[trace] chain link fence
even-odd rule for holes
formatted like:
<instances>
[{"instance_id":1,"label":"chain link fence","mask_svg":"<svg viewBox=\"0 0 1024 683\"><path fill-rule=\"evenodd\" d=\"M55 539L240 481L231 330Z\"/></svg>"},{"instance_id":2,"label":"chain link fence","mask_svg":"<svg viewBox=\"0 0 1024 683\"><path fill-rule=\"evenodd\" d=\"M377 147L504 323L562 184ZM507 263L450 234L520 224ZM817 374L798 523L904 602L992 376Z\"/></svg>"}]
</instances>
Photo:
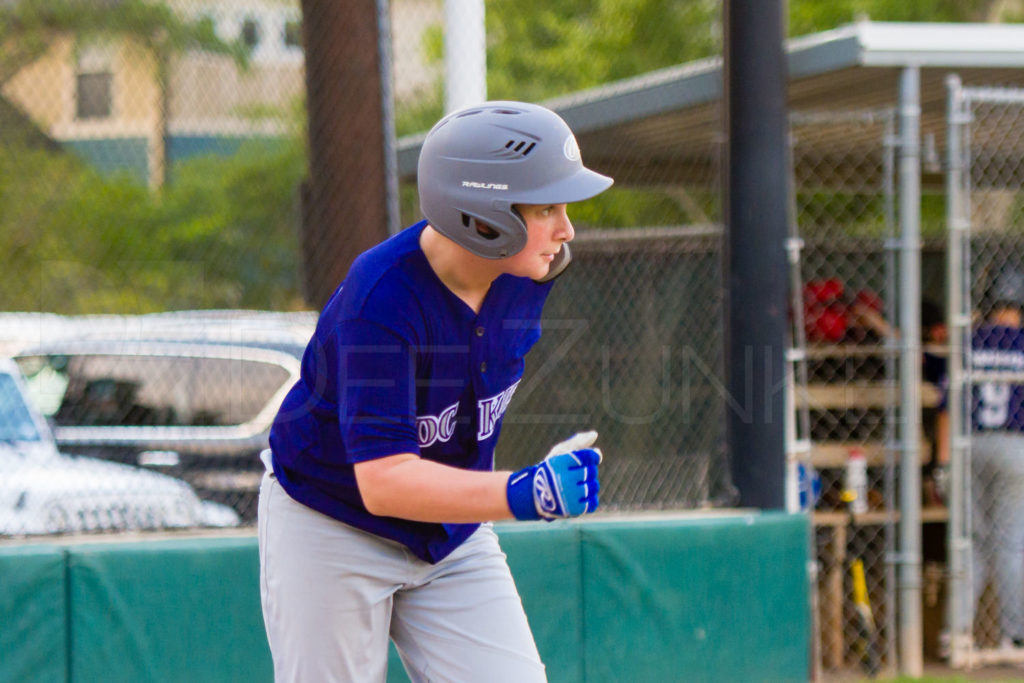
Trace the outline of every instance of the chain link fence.
<instances>
[{"instance_id":1,"label":"chain link fence","mask_svg":"<svg viewBox=\"0 0 1024 683\"><path fill-rule=\"evenodd\" d=\"M951 615L953 662L965 667L993 662L1024 661L1024 471L1021 467L1024 438L1024 338L1020 317L1024 303L1024 216L1021 212L1021 191L1024 186L1024 90L963 87L956 78L950 80L950 300L949 412L952 434L952 549L950 566L953 592Z\"/></svg>"},{"instance_id":2,"label":"chain link fence","mask_svg":"<svg viewBox=\"0 0 1024 683\"><path fill-rule=\"evenodd\" d=\"M556 440L581 429L596 429L609 456L602 477L602 504L611 509L693 508L728 505L735 502L723 447L725 394L722 381L721 233L717 226L595 231L583 233L574 247L575 262L552 294L545 312L545 335L533 352L526 376L506 419L498 459L502 467L521 467L536 459L537 444Z\"/></svg>"},{"instance_id":3,"label":"chain link fence","mask_svg":"<svg viewBox=\"0 0 1024 683\"><path fill-rule=\"evenodd\" d=\"M329 264L343 261L351 244L419 220L414 183L393 188L393 213L368 226L361 207L351 205L328 223L356 222L350 239L315 233L306 208L325 187L310 178L333 170L337 156L369 149L348 127L368 117L393 128L392 140L423 133L445 112L445 1L397 0L376 3L379 34L362 22L347 24L345 46L338 46L330 23L355 6L282 0L120 0L108 3L6 0L0 1L0 247L0 353L14 356L24 380L12 381L7 403L34 406L12 430L55 437L59 451L93 472L73 486L43 488L39 482L72 462L54 457L36 467L11 458L0 522L1 534L251 524L269 419L295 375L318 305L309 279L336 275ZM610 457L602 501L608 510L726 506L735 500L723 448L722 309L717 143L711 143L674 182L647 185L640 170L634 183L574 208L576 263L557 286L545 313L546 335L533 352L498 451L499 466L516 467L536 460L546 445L582 428L597 428ZM598 8L490 5L487 14L489 97L537 101L720 51L719 3L704 1L665 11L654 22L672 41L647 40L644 53L599 64L592 57L644 24L616 27ZM312 50L343 50L353 60L377 56L385 84L381 98L346 95L344 107L313 111L312 101L337 90L336 75L310 69L306 59ZM137 510L130 494L155 497L162 490L178 489L186 516L157 509ZM532 28L549 22L575 26L571 41L552 44ZM325 126L337 149L310 148L308 127ZM111 461L122 478L99 485ZM683 26L693 38L678 46Z\"/></svg>"},{"instance_id":4,"label":"chain link fence","mask_svg":"<svg viewBox=\"0 0 1024 683\"><path fill-rule=\"evenodd\" d=\"M898 463L893 456L897 368L891 321L896 319L897 283L892 243L895 232L894 146L895 118L893 110L796 112L791 117L795 230L802 243L798 267L802 291L795 293L803 326L793 338L806 338L805 369L797 374L796 406L809 433L797 435L810 441L809 466L821 483L814 510L816 558L818 565L817 604L818 661L827 676L860 669L872 674L895 664L895 577L888 559L894 546L895 486ZM863 466L866 480L853 501L847 495L857 484L849 478ZM867 602L871 608L875 628L865 630L859 609ZM857 591L862 575L866 592Z\"/></svg>"},{"instance_id":5,"label":"chain link fence","mask_svg":"<svg viewBox=\"0 0 1024 683\"><path fill-rule=\"evenodd\" d=\"M379 0L377 27L353 21L342 43L322 19L357 5L278 0L126 0L70 3L53 0L0 0L0 355L16 358L0 365L0 535L251 525L268 424L291 382L316 319L313 278L341 278L333 270L356 245L419 220L415 184L396 183L379 218L356 202L324 218L307 215L308 204L326 191L310 178L345 156L375 151L354 132L356 120L382 125L388 145L416 138L445 113L445 1ZM609 457L601 476L605 510L724 508L736 502L724 448L725 410L720 169L721 139L699 134L673 179L642 163L622 171L623 181L597 199L573 206L575 263L558 282L545 311L544 332L505 420L497 465L512 469L535 461L547 445L581 429L595 428ZM828 679L895 668L897 596L894 568L899 479L897 307L895 113L847 110L794 113L791 120L794 236L801 240L793 314L806 341L797 394L798 438L811 443L806 463L821 486L813 505L813 551L817 561L815 659ZM925 647L944 642L934 630L949 629L956 665L1024 658L1020 564L1006 559L1024 535L1000 521L1023 519L1024 487L996 468L1018 426L1024 335L984 333L1003 303L1024 301L1024 235L1020 194L1024 98L1015 91L957 89L950 121L950 267L937 221L940 193L925 196L922 314L926 360L923 392L925 477ZM721 4L712 0L661 5L656 18L611 16L597 5L526 1L486 4L488 96L538 102L721 52ZM347 52L349 62L375 55L386 81L382 95L341 92L337 101L314 112L310 101L340 86L332 72L311 72L306 58L313 47ZM693 130L719 130L721 111L714 103L691 112ZM944 413L952 423L951 485L944 489L942 440ZM310 127L324 126L336 145L310 149ZM866 465L866 485L852 502L850 473ZM946 563L943 529L948 502L953 542ZM343 238L309 229L315 222L347 229ZM947 367L943 309L952 311ZM323 13L303 22L305 4ZM32 445L14 454L6 446L16 441ZM948 372L950 411L941 387ZM622 49L630 38L644 50Z\"/></svg>"}]
</instances>

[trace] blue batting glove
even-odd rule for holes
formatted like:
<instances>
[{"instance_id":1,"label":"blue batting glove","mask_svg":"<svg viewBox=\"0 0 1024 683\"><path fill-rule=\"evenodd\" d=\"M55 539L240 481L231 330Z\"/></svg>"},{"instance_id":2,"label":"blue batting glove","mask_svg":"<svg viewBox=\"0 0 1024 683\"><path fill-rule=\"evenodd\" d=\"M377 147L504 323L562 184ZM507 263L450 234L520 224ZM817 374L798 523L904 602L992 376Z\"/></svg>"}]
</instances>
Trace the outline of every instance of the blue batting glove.
<instances>
[{"instance_id":1,"label":"blue batting glove","mask_svg":"<svg viewBox=\"0 0 1024 683\"><path fill-rule=\"evenodd\" d=\"M589 448L596 440L597 432L586 432L577 435L553 447L544 460L539 463L515 472L509 479L507 487L507 499L511 510L516 519L522 520L553 519L573 517L594 512L598 506L599 485L597 467L602 457L599 449Z\"/></svg>"}]
</instances>

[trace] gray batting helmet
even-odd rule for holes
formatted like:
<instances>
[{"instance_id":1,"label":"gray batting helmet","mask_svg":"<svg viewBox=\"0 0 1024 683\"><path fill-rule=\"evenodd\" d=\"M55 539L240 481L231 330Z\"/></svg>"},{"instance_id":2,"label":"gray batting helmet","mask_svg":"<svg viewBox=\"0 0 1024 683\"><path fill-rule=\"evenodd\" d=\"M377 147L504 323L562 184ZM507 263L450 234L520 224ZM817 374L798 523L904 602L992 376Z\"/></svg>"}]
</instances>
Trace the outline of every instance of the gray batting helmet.
<instances>
[{"instance_id":1,"label":"gray batting helmet","mask_svg":"<svg viewBox=\"0 0 1024 683\"><path fill-rule=\"evenodd\" d=\"M1012 304L1018 306L1024 305L1024 272L1012 266L1007 266L996 275L989 296L994 304Z\"/></svg>"},{"instance_id":2,"label":"gray batting helmet","mask_svg":"<svg viewBox=\"0 0 1024 683\"><path fill-rule=\"evenodd\" d=\"M473 253L486 258L496 259L514 255L525 246L527 239L526 223L514 208L514 204L556 204L576 202L595 196L612 185L613 179L584 168L574 135L563 119L550 110L539 105L508 101L491 101L459 110L444 117L430 131L423 142L418 163L418 184L421 212L437 230ZM478 231L476 223L488 226L495 231Z\"/></svg>"}]
</instances>

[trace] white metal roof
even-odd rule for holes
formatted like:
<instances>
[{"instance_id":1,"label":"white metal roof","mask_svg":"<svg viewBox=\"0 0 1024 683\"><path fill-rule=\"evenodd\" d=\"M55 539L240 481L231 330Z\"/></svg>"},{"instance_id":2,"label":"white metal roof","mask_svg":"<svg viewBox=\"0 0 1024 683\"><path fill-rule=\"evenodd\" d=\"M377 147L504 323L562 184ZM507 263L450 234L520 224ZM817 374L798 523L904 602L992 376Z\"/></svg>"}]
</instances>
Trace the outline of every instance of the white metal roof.
<instances>
[{"instance_id":1,"label":"white metal roof","mask_svg":"<svg viewBox=\"0 0 1024 683\"><path fill-rule=\"evenodd\" d=\"M789 52L801 62L821 49L834 54L852 56L859 65L899 67L910 65L925 67L1024 67L1024 25L1016 24L925 23L860 21L837 29L794 39L789 42Z\"/></svg>"}]
</instances>

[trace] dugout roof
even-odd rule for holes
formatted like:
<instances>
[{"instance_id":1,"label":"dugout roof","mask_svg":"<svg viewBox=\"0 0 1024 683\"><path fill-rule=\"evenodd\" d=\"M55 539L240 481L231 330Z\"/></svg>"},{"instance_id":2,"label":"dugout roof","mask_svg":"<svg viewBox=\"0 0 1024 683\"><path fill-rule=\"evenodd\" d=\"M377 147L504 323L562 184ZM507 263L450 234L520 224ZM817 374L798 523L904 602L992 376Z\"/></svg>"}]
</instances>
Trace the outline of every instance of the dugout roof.
<instances>
[{"instance_id":1,"label":"dugout roof","mask_svg":"<svg viewBox=\"0 0 1024 683\"><path fill-rule=\"evenodd\" d=\"M976 24L900 23L861 21L843 27L787 41L789 79L788 98L790 112L863 112L895 108L898 104L900 75L905 66L920 66L921 136L927 142L934 140L938 149L943 149L946 129L947 75L956 73L966 86L1024 86L1024 25ZM613 176L620 185L651 186L686 183L688 179L715 177L723 126L721 118L722 59L716 57L675 66L572 94L544 103L561 114L576 132L588 167ZM864 127L836 125L815 128L815 134L828 137L821 144L878 147L877 132L864 133ZM404 138L398 141L398 167L401 180L413 180L423 134Z\"/></svg>"}]
</instances>

